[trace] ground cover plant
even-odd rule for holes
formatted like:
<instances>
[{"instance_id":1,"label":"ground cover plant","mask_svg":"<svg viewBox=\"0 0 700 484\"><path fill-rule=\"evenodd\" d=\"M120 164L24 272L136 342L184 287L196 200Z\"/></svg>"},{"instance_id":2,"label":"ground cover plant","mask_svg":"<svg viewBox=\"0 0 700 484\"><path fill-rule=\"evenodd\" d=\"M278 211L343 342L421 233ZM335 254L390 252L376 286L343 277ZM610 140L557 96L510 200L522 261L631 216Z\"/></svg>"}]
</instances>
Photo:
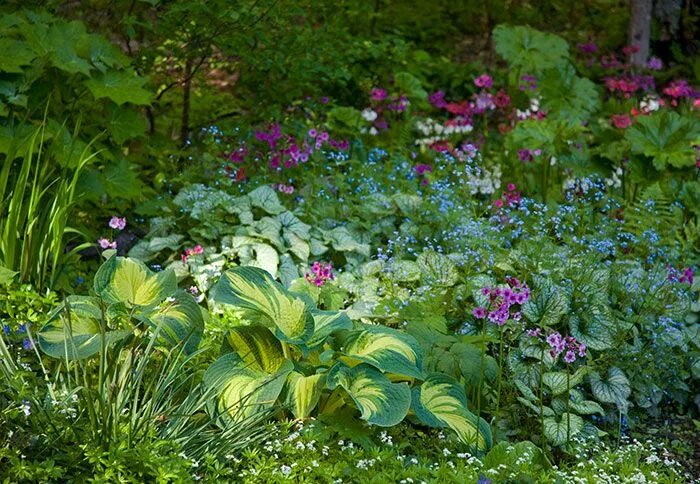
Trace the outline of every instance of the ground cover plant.
<instances>
[{"instance_id":1,"label":"ground cover plant","mask_svg":"<svg viewBox=\"0 0 700 484\"><path fill-rule=\"evenodd\" d=\"M700 477L700 276L700 105L696 5L636 0L613 5L590 2L408 2L143 1L87 2L8 2L0 8L0 45L13 54L0 59L0 473L3 482L606 482L690 482Z\"/></svg>"}]
</instances>

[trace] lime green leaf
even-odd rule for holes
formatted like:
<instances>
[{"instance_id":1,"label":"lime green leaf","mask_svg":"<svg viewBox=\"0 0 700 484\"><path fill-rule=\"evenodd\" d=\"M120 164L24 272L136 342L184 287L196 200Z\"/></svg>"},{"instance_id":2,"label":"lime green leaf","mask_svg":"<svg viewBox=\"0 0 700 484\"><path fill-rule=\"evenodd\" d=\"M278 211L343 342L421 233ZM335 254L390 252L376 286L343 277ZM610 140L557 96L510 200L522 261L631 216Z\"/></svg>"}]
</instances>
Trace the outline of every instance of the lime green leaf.
<instances>
[{"instance_id":1,"label":"lime green leaf","mask_svg":"<svg viewBox=\"0 0 700 484\"><path fill-rule=\"evenodd\" d=\"M225 272L210 291L210 299L218 303L229 304L257 312L269 319L276 329L276 336L280 339L296 344L305 342L312 335L314 328L314 321L303 300L295 297L274 280L268 272L255 267L236 267Z\"/></svg>"},{"instance_id":2,"label":"lime green leaf","mask_svg":"<svg viewBox=\"0 0 700 484\"><path fill-rule=\"evenodd\" d=\"M417 342L412 336L384 326L365 326L364 329L353 331L348 334L343 345L342 353L347 357L367 363L384 372L421 379L423 375L421 369L422 365L420 348Z\"/></svg>"},{"instance_id":3,"label":"lime green leaf","mask_svg":"<svg viewBox=\"0 0 700 484\"><path fill-rule=\"evenodd\" d=\"M283 399L295 418L299 419L303 419L307 418L317 405L321 396L322 391L325 385L326 375L322 374L317 374L306 376L293 370L288 376L284 392Z\"/></svg>"},{"instance_id":4,"label":"lime green leaf","mask_svg":"<svg viewBox=\"0 0 700 484\"><path fill-rule=\"evenodd\" d=\"M560 420L556 417L548 417L544 419L544 435L555 445L564 445L567 441L567 435L569 439L571 439L582 430L584 422L582 418L577 415L569 413L562 413Z\"/></svg>"},{"instance_id":5,"label":"lime green leaf","mask_svg":"<svg viewBox=\"0 0 700 484\"><path fill-rule=\"evenodd\" d=\"M154 328L158 328L160 337L169 344L174 346L183 342L187 353L193 353L197 348L202 336L204 324L201 309L194 298L188 293L179 289L172 297L168 297L155 311L143 317L146 322Z\"/></svg>"},{"instance_id":6,"label":"lime green leaf","mask_svg":"<svg viewBox=\"0 0 700 484\"><path fill-rule=\"evenodd\" d=\"M474 449L485 451L492 446L491 430L487 422L473 414L468 409L466 395L462 386L448 376L439 374L433 374L427 378L421 386L413 389L413 408L418 419L426 425L439 428L450 428L456 433L462 442Z\"/></svg>"},{"instance_id":7,"label":"lime green leaf","mask_svg":"<svg viewBox=\"0 0 700 484\"><path fill-rule=\"evenodd\" d=\"M388 427L396 425L404 419L409 409L411 400L411 393L407 383L393 383L383 374L371 366L363 364L351 368L339 365L337 370L329 377L331 390L337 385L345 389L360 410L362 418L375 425Z\"/></svg>"},{"instance_id":8,"label":"lime green leaf","mask_svg":"<svg viewBox=\"0 0 700 484\"><path fill-rule=\"evenodd\" d=\"M546 33L524 26L511 26L502 24L497 26L493 32L493 36L496 52L504 58L512 68L520 69L521 72L536 74L545 70L565 65L568 61L569 52L567 42L557 35Z\"/></svg>"},{"instance_id":9,"label":"lime green leaf","mask_svg":"<svg viewBox=\"0 0 700 484\"><path fill-rule=\"evenodd\" d=\"M11 270L4 266L0 265L0 285L6 285L12 282L15 278L18 273L19 272Z\"/></svg>"},{"instance_id":10,"label":"lime green leaf","mask_svg":"<svg viewBox=\"0 0 700 484\"><path fill-rule=\"evenodd\" d=\"M20 73L23 71L22 66L28 66L36 56L36 55L26 43L21 41L7 38L0 38L0 52L6 53L0 57L0 71L15 73ZM5 55L10 52L12 55Z\"/></svg>"},{"instance_id":11,"label":"lime green leaf","mask_svg":"<svg viewBox=\"0 0 700 484\"><path fill-rule=\"evenodd\" d=\"M85 84L96 99L106 98L110 99L119 105L126 103L130 103L140 105L149 105L152 99L152 93L143 88L145 81L143 78L136 76L134 72L130 70L117 71L115 70L109 70L103 74L85 81Z\"/></svg>"},{"instance_id":12,"label":"lime green leaf","mask_svg":"<svg viewBox=\"0 0 700 484\"><path fill-rule=\"evenodd\" d=\"M235 352L248 367L267 373L275 373L281 368L285 360L282 347L279 341L268 328L258 325L242 326L232 328L225 336L222 352Z\"/></svg>"},{"instance_id":13,"label":"lime green leaf","mask_svg":"<svg viewBox=\"0 0 700 484\"><path fill-rule=\"evenodd\" d=\"M214 389L218 392L219 396L212 410L215 415L228 415L234 423L272 408L275 404L289 373L293 370L293 364L287 359L277 373L271 374L247 366L245 362L235 353L227 353L216 360L204 374L203 381L205 388Z\"/></svg>"},{"instance_id":14,"label":"lime green leaf","mask_svg":"<svg viewBox=\"0 0 700 484\"><path fill-rule=\"evenodd\" d=\"M172 270L166 270L155 274L141 262L133 259L121 257L110 257L97 271L94 281L94 288L96 293L110 303L123 303L129 306L154 306L175 292L177 288L176 276Z\"/></svg>"},{"instance_id":15,"label":"lime green leaf","mask_svg":"<svg viewBox=\"0 0 700 484\"><path fill-rule=\"evenodd\" d=\"M105 331L103 340L100 328L100 321L102 316L98 301L90 297L73 295L67 297L63 304L50 313L47 323L41 329L37 335L39 346L46 354L55 358L74 360L87 358L101 351L104 345L106 347L124 339L132 333L126 330L116 331ZM69 316L65 313L68 307Z\"/></svg>"}]
</instances>

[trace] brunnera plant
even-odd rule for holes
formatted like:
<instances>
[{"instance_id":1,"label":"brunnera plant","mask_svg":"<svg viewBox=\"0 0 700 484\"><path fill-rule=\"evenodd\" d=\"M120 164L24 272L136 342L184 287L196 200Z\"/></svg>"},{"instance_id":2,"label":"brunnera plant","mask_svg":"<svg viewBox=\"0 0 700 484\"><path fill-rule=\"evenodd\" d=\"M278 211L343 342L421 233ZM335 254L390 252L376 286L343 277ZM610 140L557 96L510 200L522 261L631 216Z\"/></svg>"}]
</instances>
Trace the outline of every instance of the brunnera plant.
<instances>
[{"instance_id":1,"label":"brunnera plant","mask_svg":"<svg viewBox=\"0 0 700 484\"><path fill-rule=\"evenodd\" d=\"M384 326L355 323L342 311L320 311L308 291L301 292L306 281L286 289L262 269L254 267L236 267L225 272L209 292L210 303L233 306L242 309L251 324L232 328L226 334L220 358L208 369L204 377L205 386L218 389L218 400L211 408L223 425L236 425L237 419L279 406L286 407L296 419L303 419L315 414L330 414L348 405L356 408L367 423L385 427L397 425L409 415L424 425L453 430L462 441L476 451L485 451L492 446L491 430L486 422L469 411L464 387L448 375L424 373L420 346L412 336Z\"/></svg>"}]
</instances>

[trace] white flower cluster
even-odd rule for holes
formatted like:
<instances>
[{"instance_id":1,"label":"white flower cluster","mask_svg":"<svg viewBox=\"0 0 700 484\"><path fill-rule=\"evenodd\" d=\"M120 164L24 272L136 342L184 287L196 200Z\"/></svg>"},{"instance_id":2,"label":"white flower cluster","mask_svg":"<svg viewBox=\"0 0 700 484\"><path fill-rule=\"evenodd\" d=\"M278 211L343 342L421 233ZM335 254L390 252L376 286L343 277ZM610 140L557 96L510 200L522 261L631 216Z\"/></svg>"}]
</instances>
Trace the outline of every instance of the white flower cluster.
<instances>
[{"instance_id":1,"label":"white flower cluster","mask_svg":"<svg viewBox=\"0 0 700 484\"><path fill-rule=\"evenodd\" d=\"M620 188L622 185L621 177L623 173L623 169L620 167L618 167L613 170L611 178L605 178L605 182L609 187L616 188Z\"/></svg>"},{"instance_id":2,"label":"white flower cluster","mask_svg":"<svg viewBox=\"0 0 700 484\"><path fill-rule=\"evenodd\" d=\"M472 124L456 125L452 125L446 126L431 118L427 118L423 120L419 119L416 122L416 128L423 137L416 139L415 144L419 146L428 146L456 134L462 134L471 132L473 128Z\"/></svg>"},{"instance_id":3,"label":"white flower cluster","mask_svg":"<svg viewBox=\"0 0 700 484\"><path fill-rule=\"evenodd\" d=\"M535 113L539 112L540 106L540 98L536 97L531 99L529 108L523 111L516 109L516 113L517 119L522 120L528 119Z\"/></svg>"},{"instance_id":4,"label":"white flower cluster","mask_svg":"<svg viewBox=\"0 0 700 484\"><path fill-rule=\"evenodd\" d=\"M466 173L468 187L471 194L474 195L478 194L489 195L495 193L501 186L501 169L499 165L497 165L490 170L485 168L481 168L477 170L471 170Z\"/></svg>"},{"instance_id":5,"label":"white flower cluster","mask_svg":"<svg viewBox=\"0 0 700 484\"><path fill-rule=\"evenodd\" d=\"M660 107L660 101L658 97L653 95L646 95L640 103L640 110L646 113L656 112Z\"/></svg>"}]
</instances>

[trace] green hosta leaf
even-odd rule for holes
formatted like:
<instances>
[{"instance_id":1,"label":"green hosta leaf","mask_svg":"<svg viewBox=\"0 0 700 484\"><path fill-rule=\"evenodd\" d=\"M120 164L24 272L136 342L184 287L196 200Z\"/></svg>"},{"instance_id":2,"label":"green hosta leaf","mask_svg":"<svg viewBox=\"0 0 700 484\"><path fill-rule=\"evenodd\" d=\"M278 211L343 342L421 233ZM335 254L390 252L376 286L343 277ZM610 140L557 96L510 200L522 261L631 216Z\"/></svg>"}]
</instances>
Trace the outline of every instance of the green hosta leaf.
<instances>
[{"instance_id":1,"label":"green hosta leaf","mask_svg":"<svg viewBox=\"0 0 700 484\"><path fill-rule=\"evenodd\" d=\"M444 375L434 374L427 378L421 386L413 389L412 394L413 409L420 421L429 426L440 428L449 428L456 432L461 441L475 449L484 451L489 449L492 444L491 428L484 420L469 412L467 405L467 399L463 388L454 380Z\"/></svg>"},{"instance_id":2,"label":"green hosta leaf","mask_svg":"<svg viewBox=\"0 0 700 484\"><path fill-rule=\"evenodd\" d=\"M420 268L427 283L443 287L447 287L455 285L460 277L455 263L446 256L430 249L420 254L417 259L417 263Z\"/></svg>"},{"instance_id":3,"label":"green hosta leaf","mask_svg":"<svg viewBox=\"0 0 700 484\"><path fill-rule=\"evenodd\" d=\"M538 285L538 289L532 297L522 307L522 313L527 319L536 324L544 326L552 326L558 323L563 316L569 312L569 301L563 291L558 288L548 280L542 280Z\"/></svg>"},{"instance_id":4,"label":"green hosta leaf","mask_svg":"<svg viewBox=\"0 0 700 484\"><path fill-rule=\"evenodd\" d=\"M382 326L365 326L364 329L353 331L349 333L344 343L342 352L347 357L367 363L384 372L421 379L423 375L420 369L422 365L419 345L413 337L390 328Z\"/></svg>"},{"instance_id":5,"label":"green hosta leaf","mask_svg":"<svg viewBox=\"0 0 700 484\"><path fill-rule=\"evenodd\" d=\"M159 306L155 312L147 315L144 319L152 326L160 329L159 336L169 344L174 346L184 341L186 352L191 353L197 349L203 332L204 323L200 307L192 296L184 291L178 290L173 297L168 298Z\"/></svg>"},{"instance_id":6,"label":"green hosta leaf","mask_svg":"<svg viewBox=\"0 0 700 484\"><path fill-rule=\"evenodd\" d=\"M277 194L271 187L264 185L257 188L248 194L251 204L255 207L260 208L269 214L274 215L280 214L286 210L284 206L280 202Z\"/></svg>"},{"instance_id":7,"label":"green hosta leaf","mask_svg":"<svg viewBox=\"0 0 700 484\"><path fill-rule=\"evenodd\" d=\"M323 311L314 309L311 312L314 322L314 333L306 344L310 348L321 344L335 331L343 329L350 330L353 326L351 320L345 312L339 311Z\"/></svg>"},{"instance_id":8,"label":"green hosta leaf","mask_svg":"<svg viewBox=\"0 0 700 484\"><path fill-rule=\"evenodd\" d=\"M154 306L175 292L177 288L175 273L171 270L166 270L155 274L141 262L133 259L113 256L104 263L98 270L94 279L94 289L96 293L110 303L123 303L129 306Z\"/></svg>"},{"instance_id":9,"label":"green hosta leaf","mask_svg":"<svg viewBox=\"0 0 700 484\"><path fill-rule=\"evenodd\" d=\"M222 353L235 352L243 361L247 367L267 373L275 373L281 368L285 361L282 346L279 341L269 329L263 326L255 325L250 326L241 326L232 328L226 335L223 344Z\"/></svg>"},{"instance_id":10,"label":"green hosta leaf","mask_svg":"<svg viewBox=\"0 0 700 484\"><path fill-rule=\"evenodd\" d=\"M284 394L284 401L296 419L306 419L318 404L323 388L325 387L326 375L322 374L317 374L306 376L293 370L288 376Z\"/></svg>"},{"instance_id":11,"label":"green hosta leaf","mask_svg":"<svg viewBox=\"0 0 700 484\"><path fill-rule=\"evenodd\" d=\"M56 358L73 360L87 358L101 351L103 346L107 347L129 336L133 332L126 330L114 331L110 330L105 332L103 340L100 328L100 322L102 315L99 306L99 301L92 297L78 296L73 295L67 297L65 302L50 313L47 323L42 327L37 336L40 348L48 355ZM66 314L66 308L69 308L70 318Z\"/></svg>"},{"instance_id":12,"label":"green hosta leaf","mask_svg":"<svg viewBox=\"0 0 700 484\"><path fill-rule=\"evenodd\" d=\"M345 389L360 410L362 418L375 425L387 427L396 425L404 419L409 409L411 401L411 392L407 383L393 383L381 372L367 364L361 364L352 368L341 366L332 374L332 379L329 383L331 390L337 385Z\"/></svg>"},{"instance_id":13,"label":"green hosta leaf","mask_svg":"<svg viewBox=\"0 0 700 484\"><path fill-rule=\"evenodd\" d=\"M542 379L543 379L543 383L549 387L553 395L559 395L565 393L567 389L567 374L564 372L548 372L543 374ZM574 373L569 376L569 390L580 384L583 378L588 371L588 367L582 367Z\"/></svg>"},{"instance_id":14,"label":"green hosta leaf","mask_svg":"<svg viewBox=\"0 0 700 484\"><path fill-rule=\"evenodd\" d=\"M312 335L314 328L314 321L303 300L293 296L271 277L269 273L261 269L253 267L236 267L225 272L210 291L210 299L214 302L236 306L257 312L269 319L276 329L276 336L280 339L296 344L303 343Z\"/></svg>"},{"instance_id":15,"label":"green hosta leaf","mask_svg":"<svg viewBox=\"0 0 700 484\"><path fill-rule=\"evenodd\" d=\"M590 377L591 390L594 396L598 401L608 403L613 403L625 411L628 404L628 398L631 393L630 384L623 371L616 367L613 367L608 370L606 377L603 378L598 372L591 372Z\"/></svg>"},{"instance_id":16,"label":"green hosta leaf","mask_svg":"<svg viewBox=\"0 0 700 484\"><path fill-rule=\"evenodd\" d=\"M690 116L684 117L674 111L666 110L661 110L651 115L638 117L636 123L626 130L625 139L629 141L632 151L652 158L654 167L658 170L664 170L668 164L678 168L694 166L696 159L696 152L692 145L700 144L700 122Z\"/></svg>"},{"instance_id":17,"label":"green hosta leaf","mask_svg":"<svg viewBox=\"0 0 700 484\"><path fill-rule=\"evenodd\" d=\"M85 81L86 86L96 99L108 98L120 105L127 103L142 105L150 104L152 97L152 93L143 88L146 79L136 76L132 70L109 70L103 74Z\"/></svg>"},{"instance_id":18,"label":"green hosta leaf","mask_svg":"<svg viewBox=\"0 0 700 484\"><path fill-rule=\"evenodd\" d=\"M582 418L577 415L569 413L562 413L560 420L556 417L546 417L544 420L544 431L545 437L551 441L555 445L564 445L567 441L567 435L569 440L582 430L584 423Z\"/></svg>"},{"instance_id":19,"label":"green hosta leaf","mask_svg":"<svg viewBox=\"0 0 700 484\"><path fill-rule=\"evenodd\" d=\"M227 353L216 360L204 374L203 381L206 388L215 388L219 395L213 409L216 415L228 415L235 423L260 412L271 409L275 404L281 392L288 375L293 369L293 364L287 359L275 374L270 374L248 366L236 353Z\"/></svg>"}]
</instances>

